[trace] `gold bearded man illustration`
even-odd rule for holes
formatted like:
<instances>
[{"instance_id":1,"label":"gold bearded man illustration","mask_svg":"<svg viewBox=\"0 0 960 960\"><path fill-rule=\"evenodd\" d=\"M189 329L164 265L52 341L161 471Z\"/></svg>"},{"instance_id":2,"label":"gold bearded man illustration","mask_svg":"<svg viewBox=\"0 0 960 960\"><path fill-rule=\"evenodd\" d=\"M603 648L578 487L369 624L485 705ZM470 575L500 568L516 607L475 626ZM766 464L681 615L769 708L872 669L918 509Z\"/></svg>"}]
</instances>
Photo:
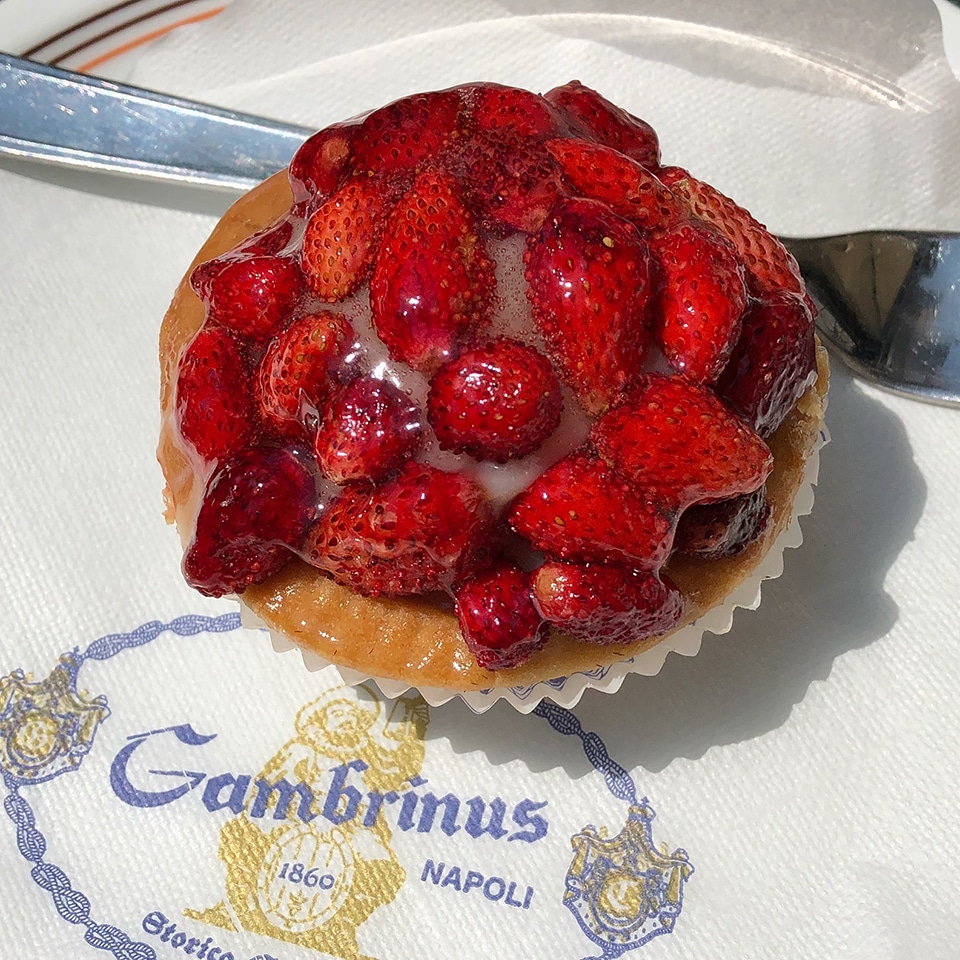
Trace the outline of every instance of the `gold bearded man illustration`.
<instances>
[{"instance_id":1,"label":"gold bearded man illustration","mask_svg":"<svg viewBox=\"0 0 960 960\"><path fill-rule=\"evenodd\" d=\"M357 944L356 929L379 907L392 902L407 876L391 847L392 832L382 814L370 825L363 824L369 801L362 802L356 815L336 826L320 815L332 768L360 760L367 768L351 772L351 782L377 794L398 791L422 770L425 731L430 718L427 706L420 697L397 698L387 715L383 700L368 686L332 688L301 709L295 721L296 734L266 764L255 782L273 786L282 780L296 788L285 795L260 787L250 791L243 812L222 827L218 855L227 866L226 899L208 910L184 910L186 916L229 929L244 929L350 960L363 960ZM277 805L286 802L286 819L275 820ZM305 820L304 796L309 801L314 796Z\"/></svg>"}]
</instances>

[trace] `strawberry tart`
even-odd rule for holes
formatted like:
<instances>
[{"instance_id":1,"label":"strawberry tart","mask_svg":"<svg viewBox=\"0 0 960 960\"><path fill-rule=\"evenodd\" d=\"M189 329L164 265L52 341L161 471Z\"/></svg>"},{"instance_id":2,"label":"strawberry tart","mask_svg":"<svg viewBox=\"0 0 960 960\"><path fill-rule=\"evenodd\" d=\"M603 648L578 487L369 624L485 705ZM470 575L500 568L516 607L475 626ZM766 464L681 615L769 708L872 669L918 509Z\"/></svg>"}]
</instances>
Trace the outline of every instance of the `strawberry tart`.
<instances>
[{"instance_id":1,"label":"strawberry tart","mask_svg":"<svg viewBox=\"0 0 960 960\"><path fill-rule=\"evenodd\" d=\"M225 214L176 292L161 331L162 433L159 449L168 513L183 538L185 579L206 596L236 595L267 626L328 660L380 678L458 691L514 686L585 671L636 655L718 605L755 570L792 517L793 503L821 428L828 374L808 298L794 258L753 216L687 170L663 164L654 129L576 81L541 94L484 82L407 97L355 120L328 127L305 142L288 169L248 193Z\"/></svg>"}]
</instances>

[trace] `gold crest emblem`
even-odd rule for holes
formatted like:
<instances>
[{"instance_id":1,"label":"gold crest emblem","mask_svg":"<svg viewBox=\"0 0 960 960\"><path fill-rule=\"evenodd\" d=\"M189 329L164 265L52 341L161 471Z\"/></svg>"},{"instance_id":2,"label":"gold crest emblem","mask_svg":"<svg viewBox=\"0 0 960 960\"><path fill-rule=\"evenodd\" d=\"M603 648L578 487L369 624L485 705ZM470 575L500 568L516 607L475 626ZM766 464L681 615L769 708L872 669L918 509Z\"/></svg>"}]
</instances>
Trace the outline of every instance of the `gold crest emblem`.
<instances>
[{"instance_id":1,"label":"gold crest emblem","mask_svg":"<svg viewBox=\"0 0 960 960\"><path fill-rule=\"evenodd\" d=\"M659 851L653 843L651 825L655 814L644 801L629 808L627 821L620 833L610 839L590 825L571 839L574 856L567 874L563 903L572 911L584 933L603 948L603 957L619 956L659 935L671 932L682 908L683 886L693 871L686 852L679 849L670 854L665 844Z\"/></svg>"},{"instance_id":2,"label":"gold crest emblem","mask_svg":"<svg viewBox=\"0 0 960 960\"><path fill-rule=\"evenodd\" d=\"M210 910L184 910L188 917L230 929L244 929L350 960L360 960L356 930L376 909L394 900L407 875L391 847L392 832L382 816L369 823L363 812L337 825L315 816L312 807L322 801L332 765L353 765L367 790L381 794L397 790L420 773L424 755L424 735L429 719L428 707L420 697L402 697L391 703L389 711L380 696L367 684L356 687L336 686L302 708L296 718L295 735L266 763L257 781L270 785L285 784L287 805L302 797L295 785L304 785L312 808L272 828L249 801L243 812L222 826L218 855L227 867L226 898Z\"/></svg>"},{"instance_id":3,"label":"gold crest emblem","mask_svg":"<svg viewBox=\"0 0 960 960\"><path fill-rule=\"evenodd\" d=\"M77 767L91 748L98 726L110 713L105 696L89 698L75 690L75 673L69 660L64 660L42 681L30 681L23 672L18 670L0 680L0 767L16 780L31 783L43 782Z\"/></svg>"}]
</instances>

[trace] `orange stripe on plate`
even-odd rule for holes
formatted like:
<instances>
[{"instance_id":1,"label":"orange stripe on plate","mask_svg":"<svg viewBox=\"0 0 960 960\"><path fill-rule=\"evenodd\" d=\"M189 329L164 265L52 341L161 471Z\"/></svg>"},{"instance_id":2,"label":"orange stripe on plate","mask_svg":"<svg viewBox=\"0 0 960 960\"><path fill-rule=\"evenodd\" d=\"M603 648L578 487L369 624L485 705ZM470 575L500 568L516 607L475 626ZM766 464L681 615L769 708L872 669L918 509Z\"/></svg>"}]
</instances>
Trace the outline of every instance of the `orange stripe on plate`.
<instances>
[{"instance_id":1,"label":"orange stripe on plate","mask_svg":"<svg viewBox=\"0 0 960 960\"><path fill-rule=\"evenodd\" d=\"M167 34L180 27L204 21L222 13L226 9L227 3L207 11L184 18L150 32L125 43L117 46L77 67L76 71L80 73L86 73L127 52Z\"/></svg>"}]
</instances>

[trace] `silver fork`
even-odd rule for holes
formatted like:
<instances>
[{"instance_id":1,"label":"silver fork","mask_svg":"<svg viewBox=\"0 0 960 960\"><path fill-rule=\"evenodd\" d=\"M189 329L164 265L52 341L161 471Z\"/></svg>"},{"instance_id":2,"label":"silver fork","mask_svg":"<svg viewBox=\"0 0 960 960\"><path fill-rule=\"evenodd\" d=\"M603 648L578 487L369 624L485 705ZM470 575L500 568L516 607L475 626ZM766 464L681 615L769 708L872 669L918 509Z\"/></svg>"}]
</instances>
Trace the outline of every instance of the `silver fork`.
<instances>
[{"instance_id":1,"label":"silver fork","mask_svg":"<svg viewBox=\"0 0 960 960\"><path fill-rule=\"evenodd\" d=\"M286 166L310 129L72 73L0 53L0 155L107 173L115 173L242 192ZM797 258L811 294L821 308L817 327L834 354L859 376L886 389L924 401L960 406L960 234L901 231L873 231L841 236L781 239Z\"/></svg>"}]
</instances>

